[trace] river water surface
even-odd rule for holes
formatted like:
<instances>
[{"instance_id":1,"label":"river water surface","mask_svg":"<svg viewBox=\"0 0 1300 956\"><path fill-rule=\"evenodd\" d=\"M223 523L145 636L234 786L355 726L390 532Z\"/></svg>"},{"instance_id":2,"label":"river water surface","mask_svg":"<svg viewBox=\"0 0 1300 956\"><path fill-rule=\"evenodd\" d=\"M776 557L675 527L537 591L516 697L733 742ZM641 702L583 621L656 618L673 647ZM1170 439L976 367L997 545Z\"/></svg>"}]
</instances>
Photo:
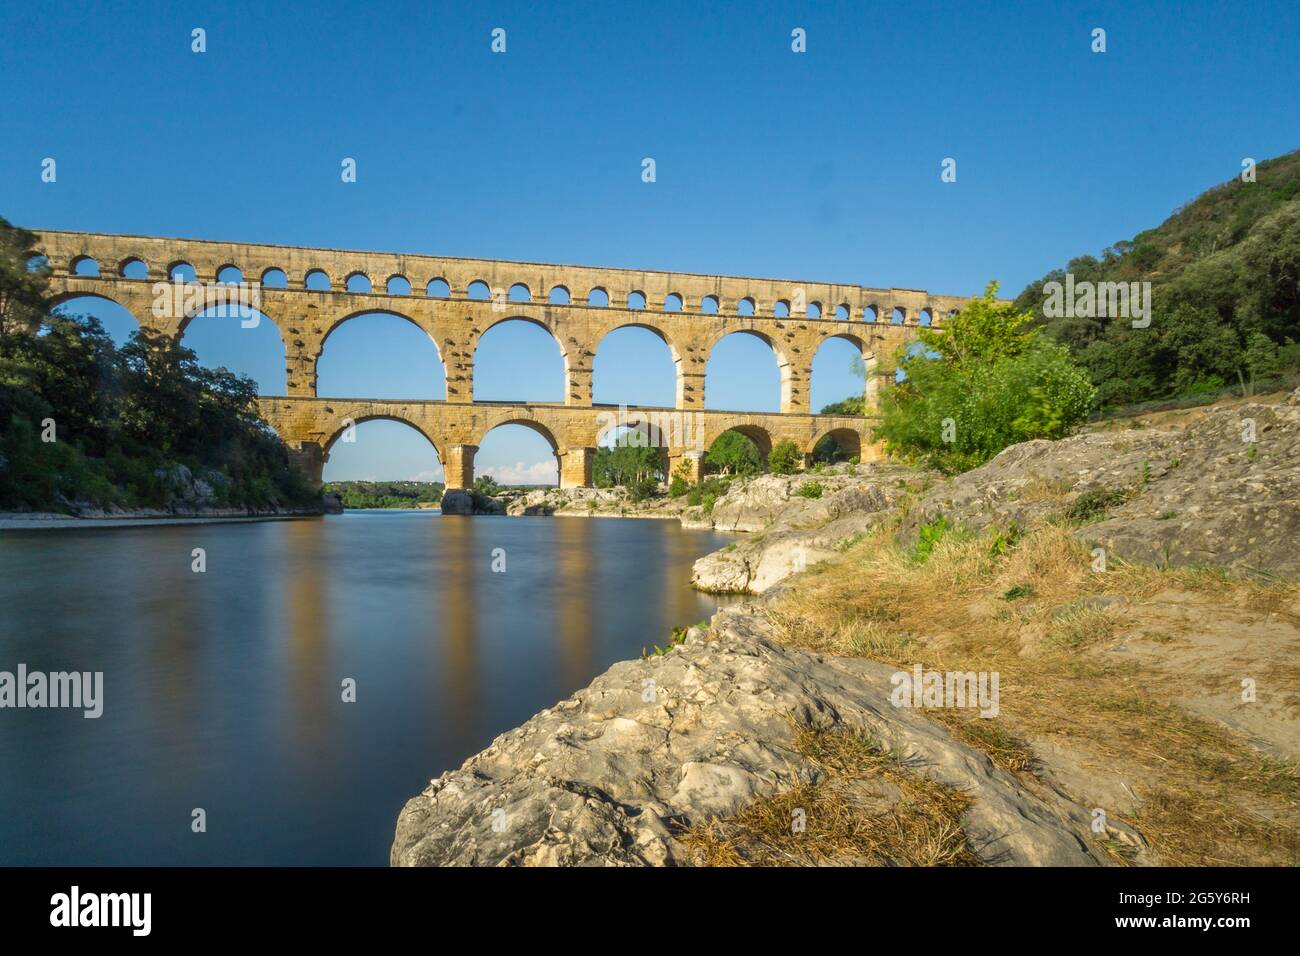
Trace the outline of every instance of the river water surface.
<instances>
[{"instance_id":1,"label":"river water surface","mask_svg":"<svg viewBox=\"0 0 1300 956\"><path fill-rule=\"evenodd\" d=\"M385 864L401 804L443 771L454 768L501 733L582 687L611 664L667 640L671 628L707 618L715 603L689 589L690 563L729 539L664 520L560 518L442 518L435 512L356 512L318 519L75 530L0 531L0 671L103 671L103 717L86 720L78 710L0 709L0 864ZM205 549L206 572L192 571L194 548ZM194 809L205 811L206 833L192 832ZM356 702L343 702L343 682L355 680Z\"/></svg>"}]
</instances>

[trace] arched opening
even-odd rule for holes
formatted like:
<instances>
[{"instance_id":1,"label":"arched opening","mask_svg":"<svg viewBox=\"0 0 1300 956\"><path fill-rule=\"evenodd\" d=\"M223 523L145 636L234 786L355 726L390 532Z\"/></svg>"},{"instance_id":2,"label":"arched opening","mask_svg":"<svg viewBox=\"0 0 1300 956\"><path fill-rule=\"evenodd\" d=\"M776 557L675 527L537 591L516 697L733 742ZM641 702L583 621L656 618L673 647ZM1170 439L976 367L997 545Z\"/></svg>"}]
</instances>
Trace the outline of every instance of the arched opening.
<instances>
[{"instance_id":1,"label":"arched opening","mask_svg":"<svg viewBox=\"0 0 1300 956\"><path fill-rule=\"evenodd\" d=\"M756 314L756 308L754 299L750 297L745 297L739 300L737 308L738 315L743 316L752 316Z\"/></svg>"},{"instance_id":2,"label":"arched opening","mask_svg":"<svg viewBox=\"0 0 1300 956\"><path fill-rule=\"evenodd\" d=\"M274 322L257 310L243 309L233 302L226 305L211 306L188 320L183 327L183 344L195 352L200 364L210 368L225 368L232 372L252 378L257 384L258 395L283 395L288 391L284 343Z\"/></svg>"},{"instance_id":3,"label":"arched opening","mask_svg":"<svg viewBox=\"0 0 1300 956\"><path fill-rule=\"evenodd\" d=\"M392 399L443 400L446 394L444 367L436 344L425 331L409 319L396 313L376 311L360 313L344 320L327 334L317 364L317 394L322 397L367 397Z\"/></svg>"},{"instance_id":4,"label":"arched opening","mask_svg":"<svg viewBox=\"0 0 1300 956\"><path fill-rule=\"evenodd\" d=\"M396 295L409 296L412 291L411 283L404 275L397 274L388 278L385 287L386 294L391 295Z\"/></svg>"},{"instance_id":5,"label":"arched opening","mask_svg":"<svg viewBox=\"0 0 1300 956\"><path fill-rule=\"evenodd\" d=\"M474 355L474 400L479 401L560 402L565 400L566 379L564 358L558 342L546 328L526 318L513 317L494 324L479 338Z\"/></svg>"},{"instance_id":6,"label":"arched opening","mask_svg":"<svg viewBox=\"0 0 1300 956\"><path fill-rule=\"evenodd\" d=\"M634 310L643 310L646 306L646 299L644 293L637 291L633 291L629 293L627 301L627 308Z\"/></svg>"},{"instance_id":7,"label":"arched opening","mask_svg":"<svg viewBox=\"0 0 1300 956\"><path fill-rule=\"evenodd\" d=\"M812 453L812 463L835 463L860 460L861 454L861 435L853 429L833 429L820 437L814 446Z\"/></svg>"},{"instance_id":8,"label":"arched opening","mask_svg":"<svg viewBox=\"0 0 1300 956\"><path fill-rule=\"evenodd\" d=\"M551 289L548 298L549 303L554 304L566 305L570 304L571 298L569 290L564 285L557 285Z\"/></svg>"},{"instance_id":9,"label":"arched opening","mask_svg":"<svg viewBox=\"0 0 1300 956\"><path fill-rule=\"evenodd\" d=\"M775 303L773 313L775 317L783 318L789 316L790 312L789 301L782 299Z\"/></svg>"},{"instance_id":10,"label":"arched opening","mask_svg":"<svg viewBox=\"0 0 1300 956\"><path fill-rule=\"evenodd\" d=\"M488 300L490 297L490 290L486 282L482 280L475 280L468 285L467 292L467 298L474 300Z\"/></svg>"},{"instance_id":11,"label":"arched opening","mask_svg":"<svg viewBox=\"0 0 1300 956\"><path fill-rule=\"evenodd\" d=\"M143 280L148 278L148 269L146 264L143 260L134 257L124 261L120 269L120 273L122 277L133 280Z\"/></svg>"},{"instance_id":12,"label":"arched opening","mask_svg":"<svg viewBox=\"0 0 1300 956\"><path fill-rule=\"evenodd\" d=\"M433 297L446 298L450 296L450 287L448 282L442 278L434 278L427 283L426 290L426 295Z\"/></svg>"},{"instance_id":13,"label":"arched opening","mask_svg":"<svg viewBox=\"0 0 1300 956\"><path fill-rule=\"evenodd\" d=\"M100 296L78 295L64 300L57 305L53 311L59 315L70 317L85 316L96 319L112 339L116 347L121 348L139 327L138 322L128 310L117 302Z\"/></svg>"},{"instance_id":14,"label":"arched opening","mask_svg":"<svg viewBox=\"0 0 1300 956\"><path fill-rule=\"evenodd\" d=\"M598 404L631 405L671 408L676 405L677 365L669 345L656 331L642 326L626 326L610 331L598 344L593 362L593 402Z\"/></svg>"},{"instance_id":15,"label":"arched opening","mask_svg":"<svg viewBox=\"0 0 1300 956\"><path fill-rule=\"evenodd\" d=\"M850 310L848 304L842 303L837 305L835 311L835 319L842 321L847 321L850 317Z\"/></svg>"},{"instance_id":16,"label":"arched opening","mask_svg":"<svg viewBox=\"0 0 1300 956\"><path fill-rule=\"evenodd\" d=\"M810 318L822 318L822 306L820 302L810 301L805 310L805 315Z\"/></svg>"},{"instance_id":17,"label":"arched opening","mask_svg":"<svg viewBox=\"0 0 1300 956\"><path fill-rule=\"evenodd\" d=\"M282 269L276 268L269 268L263 272L261 280L262 287L274 289L288 289L288 278L286 273Z\"/></svg>"},{"instance_id":18,"label":"arched opening","mask_svg":"<svg viewBox=\"0 0 1300 956\"><path fill-rule=\"evenodd\" d=\"M747 331L739 331L725 336L712 347L706 367L705 408L735 411L779 412L781 403L781 375L778 360L771 344L759 334Z\"/></svg>"},{"instance_id":19,"label":"arched opening","mask_svg":"<svg viewBox=\"0 0 1300 956\"><path fill-rule=\"evenodd\" d=\"M874 305L868 305L864 307L863 318L865 322L874 323L879 321L879 309Z\"/></svg>"},{"instance_id":20,"label":"arched opening","mask_svg":"<svg viewBox=\"0 0 1300 956\"><path fill-rule=\"evenodd\" d=\"M891 324L903 324L905 321L905 311L900 307L896 307L892 310L890 320Z\"/></svg>"},{"instance_id":21,"label":"arched opening","mask_svg":"<svg viewBox=\"0 0 1300 956\"><path fill-rule=\"evenodd\" d=\"M474 458L474 478L489 477L498 484L508 486L558 486L559 470L555 440L543 426L525 422L508 422L494 427L482 438Z\"/></svg>"},{"instance_id":22,"label":"arched opening","mask_svg":"<svg viewBox=\"0 0 1300 956\"><path fill-rule=\"evenodd\" d=\"M79 256L72 261L71 268L72 273L77 276L88 277L100 277L100 271L98 263L95 259L85 256Z\"/></svg>"},{"instance_id":23,"label":"arched opening","mask_svg":"<svg viewBox=\"0 0 1300 956\"><path fill-rule=\"evenodd\" d=\"M423 432L406 422L393 419L376 418L364 420L342 428L326 449L327 456L323 476L324 482L402 482L443 483L444 474L439 451ZM382 496L383 489L357 489L377 497Z\"/></svg>"},{"instance_id":24,"label":"arched opening","mask_svg":"<svg viewBox=\"0 0 1300 956\"><path fill-rule=\"evenodd\" d=\"M217 281L221 283L232 284L237 284L242 283L243 279L242 270L235 266L231 265L226 265L219 269L216 276Z\"/></svg>"},{"instance_id":25,"label":"arched opening","mask_svg":"<svg viewBox=\"0 0 1300 956\"><path fill-rule=\"evenodd\" d=\"M308 272L305 277L305 285L308 290L315 291L329 291L331 288L331 282L329 276L322 270L316 269Z\"/></svg>"},{"instance_id":26,"label":"arched opening","mask_svg":"<svg viewBox=\"0 0 1300 956\"><path fill-rule=\"evenodd\" d=\"M36 272L49 268L48 258L44 254L34 253L29 255L26 261L26 268L28 272Z\"/></svg>"},{"instance_id":27,"label":"arched opening","mask_svg":"<svg viewBox=\"0 0 1300 956\"><path fill-rule=\"evenodd\" d=\"M168 272L169 278L175 282L182 282L191 283L197 281L197 274L195 269L189 262L179 261L174 263L169 267Z\"/></svg>"},{"instance_id":28,"label":"arched opening","mask_svg":"<svg viewBox=\"0 0 1300 956\"><path fill-rule=\"evenodd\" d=\"M862 402L865 386L862 353L863 345L862 341L840 336L833 336L825 339L819 346L813 358L810 387L810 407L816 412L821 412L828 406L836 405L850 399Z\"/></svg>"},{"instance_id":29,"label":"arched opening","mask_svg":"<svg viewBox=\"0 0 1300 956\"><path fill-rule=\"evenodd\" d=\"M590 290L587 299L587 304L591 306L602 307L607 307L609 303L609 297L607 291L599 286Z\"/></svg>"},{"instance_id":30,"label":"arched opening","mask_svg":"<svg viewBox=\"0 0 1300 956\"><path fill-rule=\"evenodd\" d=\"M762 429L755 426L738 426L722 433L710 445L704 459L705 473L732 476L756 474L765 470L772 443L769 435Z\"/></svg>"},{"instance_id":31,"label":"arched opening","mask_svg":"<svg viewBox=\"0 0 1300 956\"><path fill-rule=\"evenodd\" d=\"M514 283L508 291L508 301L515 302L527 302L531 301L531 292L528 286L522 283Z\"/></svg>"},{"instance_id":32,"label":"arched opening","mask_svg":"<svg viewBox=\"0 0 1300 956\"><path fill-rule=\"evenodd\" d=\"M361 294L369 294L372 290L372 284L370 278L366 275L362 273L353 273L346 278L345 285L346 291L350 293Z\"/></svg>"},{"instance_id":33,"label":"arched opening","mask_svg":"<svg viewBox=\"0 0 1300 956\"><path fill-rule=\"evenodd\" d=\"M683 304L682 296L677 293L669 293L666 297L664 303L664 312L682 312Z\"/></svg>"},{"instance_id":34,"label":"arched opening","mask_svg":"<svg viewBox=\"0 0 1300 956\"><path fill-rule=\"evenodd\" d=\"M708 295L701 298L700 311L704 314L717 314L719 311L719 300L716 296Z\"/></svg>"},{"instance_id":35,"label":"arched opening","mask_svg":"<svg viewBox=\"0 0 1300 956\"><path fill-rule=\"evenodd\" d=\"M922 326L928 327L932 325L932 312L928 309L922 309L919 315L919 324Z\"/></svg>"}]
</instances>

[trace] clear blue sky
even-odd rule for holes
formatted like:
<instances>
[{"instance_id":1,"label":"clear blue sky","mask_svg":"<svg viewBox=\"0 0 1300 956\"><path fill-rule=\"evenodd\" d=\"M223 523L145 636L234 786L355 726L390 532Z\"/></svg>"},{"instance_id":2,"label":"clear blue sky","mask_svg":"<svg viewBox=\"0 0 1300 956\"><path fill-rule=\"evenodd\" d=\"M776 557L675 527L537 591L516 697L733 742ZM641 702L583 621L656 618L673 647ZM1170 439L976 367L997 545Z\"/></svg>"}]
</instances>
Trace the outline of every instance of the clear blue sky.
<instances>
[{"instance_id":1,"label":"clear blue sky","mask_svg":"<svg viewBox=\"0 0 1300 956\"><path fill-rule=\"evenodd\" d=\"M1055 266L1152 226L1203 190L1238 173L1242 157L1267 158L1297 147L1300 3L1119 3L517 4L305 4L295 10L260 4L38 4L0 3L0 215L25 226L801 278L972 294L997 277L1008 295ZM335 335L321 364L322 393L441 397L443 385L433 345L400 320L373 318ZM554 343L515 322L489 335L478 357L477 380L483 397L559 398L561 369ZM607 340L596 360L598 399L672 403L671 365L631 329ZM337 445L327 476L393 478L440 472L429 447L403 426L369 423L354 446ZM734 336L709 366L710 406L775 408L775 362L756 340ZM190 341L205 361L253 374L271 392L284 387L275 338L195 325ZM550 465L540 438L494 431L480 453L480 467L508 477ZM816 361L815 407L860 388L848 370L849 350L828 346ZM358 183L340 182L342 157L357 159ZM42 158L57 158L58 183L40 182ZM1090 52L1092 28L1107 30L1107 53ZM207 53L191 53L192 28L207 30ZM791 29L807 30L807 53L791 52ZM957 159L957 182L939 181L944 157ZM490 32L506 29L507 53L492 54ZM641 160L656 159L657 183L641 182Z\"/></svg>"}]
</instances>

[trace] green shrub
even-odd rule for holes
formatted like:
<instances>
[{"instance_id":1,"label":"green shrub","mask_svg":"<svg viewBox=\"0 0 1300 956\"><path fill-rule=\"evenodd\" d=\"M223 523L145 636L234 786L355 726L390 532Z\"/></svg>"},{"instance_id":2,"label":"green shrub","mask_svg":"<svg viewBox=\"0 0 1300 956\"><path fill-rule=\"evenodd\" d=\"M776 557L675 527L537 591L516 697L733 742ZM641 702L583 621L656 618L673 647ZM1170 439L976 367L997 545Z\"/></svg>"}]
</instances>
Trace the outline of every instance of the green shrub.
<instances>
[{"instance_id":1,"label":"green shrub","mask_svg":"<svg viewBox=\"0 0 1300 956\"><path fill-rule=\"evenodd\" d=\"M811 499L818 499L822 497L823 491L823 487L820 482L814 481L811 481L802 483L796 493L801 497Z\"/></svg>"},{"instance_id":2,"label":"green shrub","mask_svg":"<svg viewBox=\"0 0 1300 956\"><path fill-rule=\"evenodd\" d=\"M781 475L793 474L802 462L802 454L796 444L792 441L787 439L779 442L774 446L768 458L768 469L771 473Z\"/></svg>"}]
</instances>

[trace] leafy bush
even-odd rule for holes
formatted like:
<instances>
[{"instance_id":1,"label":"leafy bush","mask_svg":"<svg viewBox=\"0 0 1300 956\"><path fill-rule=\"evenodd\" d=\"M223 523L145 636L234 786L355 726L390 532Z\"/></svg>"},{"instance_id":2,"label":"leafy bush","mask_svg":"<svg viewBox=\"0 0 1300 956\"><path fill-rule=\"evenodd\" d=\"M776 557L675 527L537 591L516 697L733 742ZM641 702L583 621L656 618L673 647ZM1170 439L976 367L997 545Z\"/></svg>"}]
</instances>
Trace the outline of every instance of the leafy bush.
<instances>
[{"instance_id":1,"label":"leafy bush","mask_svg":"<svg viewBox=\"0 0 1300 956\"><path fill-rule=\"evenodd\" d=\"M822 497L823 491L823 487L820 482L814 481L811 481L802 483L796 493L801 497L811 499L818 499Z\"/></svg>"},{"instance_id":2,"label":"leafy bush","mask_svg":"<svg viewBox=\"0 0 1300 956\"><path fill-rule=\"evenodd\" d=\"M1102 487L1098 487L1083 492L1073 502L1067 512L1067 517L1072 520L1081 521L1088 521L1103 514L1110 507L1123 502L1127 496L1124 490Z\"/></svg>"},{"instance_id":3,"label":"leafy bush","mask_svg":"<svg viewBox=\"0 0 1300 956\"><path fill-rule=\"evenodd\" d=\"M922 525L918 528L918 537L912 552L913 559L919 563L923 563L928 560L936 546L952 528L945 516L941 515L933 521Z\"/></svg>"},{"instance_id":4,"label":"leafy bush","mask_svg":"<svg viewBox=\"0 0 1300 956\"><path fill-rule=\"evenodd\" d=\"M768 468L771 473L781 475L793 474L802 462L802 455L797 446L793 441L787 439L779 442L774 446L768 458Z\"/></svg>"},{"instance_id":5,"label":"leafy bush","mask_svg":"<svg viewBox=\"0 0 1300 956\"><path fill-rule=\"evenodd\" d=\"M982 298L972 301L941 330L920 329L924 353L898 355L907 379L881 397L881 422L875 433L894 454L925 461L949 474L979 466L1009 445L1035 438L1059 438L1087 417L1096 393L1082 370L1073 363L1067 350L1024 328L1029 316L995 300L997 284L991 283Z\"/></svg>"}]
</instances>

